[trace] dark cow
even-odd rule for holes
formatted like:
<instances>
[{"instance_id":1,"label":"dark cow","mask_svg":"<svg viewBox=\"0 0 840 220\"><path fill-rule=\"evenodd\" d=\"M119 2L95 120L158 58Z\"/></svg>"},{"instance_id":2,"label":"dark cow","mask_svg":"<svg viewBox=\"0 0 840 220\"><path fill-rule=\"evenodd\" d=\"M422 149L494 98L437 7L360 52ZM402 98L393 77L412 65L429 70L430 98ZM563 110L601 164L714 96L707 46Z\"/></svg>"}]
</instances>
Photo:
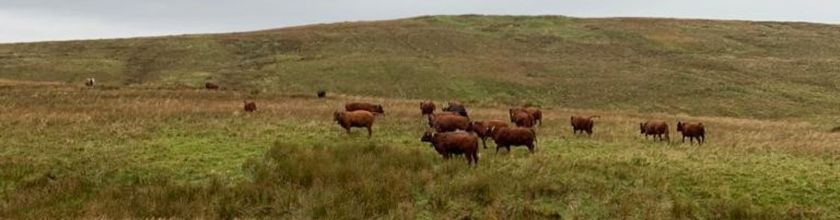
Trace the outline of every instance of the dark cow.
<instances>
[{"instance_id":1,"label":"dark cow","mask_svg":"<svg viewBox=\"0 0 840 220\"><path fill-rule=\"evenodd\" d=\"M367 111L373 113L381 114L385 114L383 109L381 105L374 104L361 102L352 102L354 103L349 103L345 105L345 110L348 111L355 111L362 110Z\"/></svg>"},{"instance_id":2,"label":"dark cow","mask_svg":"<svg viewBox=\"0 0 840 220\"><path fill-rule=\"evenodd\" d=\"M467 111L465 107L462 103L457 101L452 101L454 102L450 102L447 104L449 105L444 108L441 110L448 112L455 112L464 117L470 118L469 117Z\"/></svg>"},{"instance_id":3,"label":"dark cow","mask_svg":"<svg viewBox=\"0 0 840 220\"><path fill-rule=\"evenodd\" d=\"M218 90L220 88L219 85L216 84L211 82L206 82L205 84L205 88L211 90Z\"/></svg>"},{"instance_id":4,"label":"dark cow","mask_svg":"<svg viewBox=\"0 0 840 220\"><path fill-rule=\"evenodd\" d=\"M326 96L326 91L324 90L318 90L317 93L317 97L320 98L325 98Z\"/></svg>"},{"instance_id":5,"label":"dark cow","mask_svg":"<svg viewBox=\"0 0 840 220\"><path fill-rule=\"evenodd\" d=\"M517 113L524 112L531 115L531 117L534 121L534 125L539 124L541 125L542 119L542 114L541 110L537 107L529 106L531 105L527 105L522 107L517 107L509 109L509 113L511 118L511 122L515 122L515 118L514 117Z\"/></svg>"},{"instance_id":6,"label":"dark cow","mask_svg":"<svg viewBox=\"0 0 840 220\"><path fill-rule=\"evenodd\" d=\"M668 127L667 123L665 121L657 120L651 120L640 124L640 133L645 135L645 139L649 136L653 136L655 141L658 136L659 140L667 140L670 141ZM664 139L663 138L664 135Z\"/></svg>"},{"instance_id":7,"label":"dark cow","mask_svg":"<svg viewBox=\"0 0 840 220\"><path fill-rule=\"evenodd\" d=\"M581 134L585 132L589 135L591 136L592 132L592 129L594 125L594 121L593 118L597 118L600 116L571 116L570 121L573 129L573 133L576 134L580 131Z\"/></svg>"},{"instance_id":8,"label":"dark cow","mask_svg":"<svg viewBox=\"0 0 840 220\"><path fill-rule=\"evenodd\" d=\"M483 147L486 149L487 148L486 143L486 139L491 136L490 133L491 128L496 127L496 128L509 127L508 123L502 120L489 120L485 121L476 121L470 122L467 131L476 133L478 137L482 140Z\"/></svg>"},{"instance_id":9,"label":"dark cow","mask_svg":"<svg viewBox=\"0 0 840 220\"><path fill-rule=\"evenodd\" d=\"M257 107L254 101L246 101L248 100L244 101L244 111L247 112L255 112L257 109Z\"/></svg>"},{"instance_id":10,"label":"dark cow","mask_svg":"<svg viewBox=\"0 0 840 220\"><path fill-rule=\"evenodd\" d=\"M519 111L519 112L514 113L512 123L513 121L515 125L519 127L526 127L530 128L534 126L534 120L532 115L528 113L523 111Z\"/></svg>"},{"instance_id":11,"label":"dark cow","mask_svg":"<svg viewBox=\"0 0 840 220\"><path fill-rule=\"evenodd\" d=\"M703 123L694 123L682 122L678 121L677 127L677 131L682 133L682 142L684 143L686 136L690 139L691 144L693 144L695 139L697 139L698 144L703 144L705 141L705 128Z\"/></svg>"},{"instance_id":12,"label":"dark cow","mask_svg":"<svg viewBox=\"0 0 840 220\"><path fill-rule=\"evenodd\" d=\"M420 103L421 114L425 116L425 115L429 115L435 112L436 106L432 101L425 101Z\"/></svg>"},{"instance_id":13,"label":"dark cow","mask_svg":"<svg viewBox=\"0 0 840 220\"><path fill-rule=\"evenodd\" d=\"M505 147L510 153L510 146L526 146L529 150L529 152L534 153L535 143L537 139L535 130L533 128L513 127L502 127L498 128L494 127L490 131L492 137L497 146L496 151L498 154L499 149Z\"/></svg>"},{"instance_id":14,"label":"dark cow","mask_svg":"<svg viewBox=\"0 0 840 220\"><path fill-rule=\"evenodd\" d=\"M470 133L461 131L440 133L440 132L427 131L421 139L421 141L430 143L440 155L442 155L444 159L449 159L452 154L458 155L459 154L464 154L468 162L468 164L477 165L478 161L478 144L477 137Z\"/></svg>"},{"instance_id":15,"label":"dark cow","mask_svg":"<svg viewBox=\"0 0 840 220\"><path fill-rule=\"evenodd\" d=\"M458 130L466 130L469 125L469 119L465 117L456 114L452 115L446 114L435 116L432 119L431 126L435 131L440 132L446 132Z\"/></svg>"},{"instance_id":16,"label":"dark cow","mask_svg":"<svg viewBox=\"0 0 840 220\"><path fill-rule=\"evenodd\" d=\"M372 128L374 121L374 116L372 112L361 110L356 111L347 111L343 112L337 111L334 114L334 120L343 128L350 134L350 129L353 127L363 127L367 128L368 134L369 139L372 135Z\"/></svg>"}]
</instances>

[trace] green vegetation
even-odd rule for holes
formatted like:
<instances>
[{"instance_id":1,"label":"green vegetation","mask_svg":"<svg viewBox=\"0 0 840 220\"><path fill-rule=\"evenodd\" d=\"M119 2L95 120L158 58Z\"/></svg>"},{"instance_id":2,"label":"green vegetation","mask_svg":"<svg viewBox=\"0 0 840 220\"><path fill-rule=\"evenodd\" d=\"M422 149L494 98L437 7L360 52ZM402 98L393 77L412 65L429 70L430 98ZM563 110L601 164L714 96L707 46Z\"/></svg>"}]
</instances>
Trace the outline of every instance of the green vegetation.
<instances>
[{"instance_id":1,"label":"green vegetation","mask_svg":"<svg viewBox=\"0 0 840 220\"><path fill-rule=\"evenodd\" d=\"M647 19L581 19L561 17L437 16L391 21L318 25L247 33L130 39L0 45L0 172L0 218L126 218L149 217L218 218L437 219L488 218L507 219L654 219L689 218L712 219L840 219L840 134L831 130L837 126L840 52L840 27L815 24ZM516 147L511 153L482 148L478 167L468 167L462 156L446 162L419 138L426 128L418 107L420 99L433 99L439 104L455 98L465 101L474 119L506 119L508 105L532 102L543 106L545 117L535 155ZM649 119L701 121L708 126L708 143L701 146L678 143L680 135L671 130L672 143L655 143L638 134L638 122ZM382 103L388 115L377 118L372 140L358 130L347 136L332 120L332 113L351 100ZM597 114L594 137L572 136L567 117L574 114ZM242 99L257 100L258 113L241 113ZM208 91L198 88L207 79L219 82L225 90ZM83 78L94 76L104 86L84 89ZM327 88L330 97L320 100L313 96L318 88Z\"/></svg>"},{"instance_id":2,"label":"green vegetation","mask_svg":"<svg viewBox=\"0 0 840 220\"><path fill-rule=\"evenodd\" d=\"M423 99L461 99L472 102L518 104L520 97L527 97L536 103L576 108L649 112L689 113L696 115L769 118L796 118L840 113L838 74L840 63L840 27L816 24L734 21L644 19L582 19L551 16L527 17L466 15L423 17L389 21L316 25L246 33L168 37L0 45L0 76L6 79L78 82L89 76L111 85L147 84L162 86L198 86L208 79L221 82L225 87L283 92L308 93L319 88L341 93L381 97Z\"/></svg>"}]
</instances>

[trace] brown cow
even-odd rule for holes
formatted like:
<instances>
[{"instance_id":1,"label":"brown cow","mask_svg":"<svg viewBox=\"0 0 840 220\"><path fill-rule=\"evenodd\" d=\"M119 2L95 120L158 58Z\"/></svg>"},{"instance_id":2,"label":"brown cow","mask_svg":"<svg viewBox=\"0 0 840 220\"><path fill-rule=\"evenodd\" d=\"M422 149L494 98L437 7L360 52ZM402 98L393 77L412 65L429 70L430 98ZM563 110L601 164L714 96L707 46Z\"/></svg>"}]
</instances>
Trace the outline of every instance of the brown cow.
<instances>
[{"instance_id":1,"label":"brown cow","mask_svg":"<svg viewBox=\"0 0 840 220\"><path fill-rule=\"evenodd\" d=\"M368 138L372 137L372 128L374 121L374 116L372 112L361 110L356 111L347 111L343 112L337 111L334 114L334 120L343 128L350 134L350 129L353 127L363 127L367 128L368 132Z\"/></svg>"},{"instance_id":2,"label":"brown cow","mask_svg":"<svg viewBox=\"0 0 840 220\"><path fill-rule=\"evenodd\" d=\"M468 164L477 165L478 161L478 144L477 137L470 133L461 131L438 133L440 132L427 131L420 140L423 142L429 142L444 159L449 159L452 154L464 154L468 162Z\"/></svg>"},{"instance_id":3,"label":"brown cow","mask_svg":"<svg viewBox=\"0 0 840 220\"><path fill-rule=\"evenodd\" d=\"M348 111L355 111L362 110L367 111L372 113L385 114L383 109L381 105L359 102L352 102L354 103L349 103L345 105L345 110Z\"/></svg>"},{"instance_id":4,"label":"brown cow","mask_svg":"<svg viewBox=\"0 0 840 220\"><path fill-rule=\"evenodd\" d=\"M537 124L541 125L542 119L542 113L540 109L539 108L528 105L527 105L523 107L516 107L509 109L509 113L511 118L511 122L515 122L515 115L520 112L525 112L529 114L530 114L533 119L535 124Z\"/></svg>"},{"instance_id":5,"label":"brown cow","mask_svg":"<svg viewBox=\"0 0 840 220\"><path fill-rule=\"evenodd\" d=\"M428 125L431 129L432 128L434 127L434 120L437 116L438 117L445 115L454 115L461 116L454 112L437 112L439 113L434 113L427 115Z\"/></svg>"},{"instance_id":6,"label":"brown cow","mask_svg":"<svg viewBox=\"0 0 840 220\"><path fill-rule=\"evenodd\" d=\"M528 113L523 111L520 111L513 114L512 121L519 127L527 127L529 128L534 126L534 120L531 114Z\"/></svg>"},{"instance_id":7,"label":"brown cow","mask_svg":"<svg viewBox=\"0 0 840 220\"><path fill-rule=\"evenodd\" d=\"M425 101L420 103L420 107L422 115L426 116L431 114L435 112L436 106L433 101Z\"/></svg>"},{"instance_id":8,"label":"brown cow","mask_svg":"<svg viewBox=\"0 0 840 220\"><path fill-rule=\"evenodd\" d=\"M219 85L216 84L211 82L206 82L205 84L205 88L211 90L218 90L220 88Z\"/></svg>"},{"instance_id":9,"label":"brown cow","mask_svg":"<svg viewBox=\"0 0 840 220\"><path fill-rule=\"evenodd\" d=\"M665 121L657 120L651 120L640 124L640 133L645 135L645 139L649 136L653 136L655 141L658 136L659 140L667 140L670 141L668 127L667 123ZM664 139L663 138L664 135Z\"/></svg>"},{"instance_id":10,"label":"brown cow","mask_svg":"<svg viewBox=\"0 0 840 220\"><path fill-rule=\"evenodd\" d=\"M677 131L682 133L682 142L684 143L686 136L690 139L691 144L693 144L694 139L697 139L699 145L705 143L705 128L703 123L691 123L678 121L677 127Z\"/></svg>"},{"instance_id":11,"label":"brown cow","mask_svg":"<svg viewBox=\"0 0 840 220\"><path fill-rule=\"evenodd\" d=\"M246 101L248 100L244 101L244 111L247 112L253 112L257 110L257 107L254 101Z\"/></svg>"},{"instance_id":12,"label":"brown cow","mask_svg":"<svg viewBox=\"0 0 840 220\"><path fill-rule=\"evenodd\" d=\"M490 135L490 129L494 127L500 128L505 127L509 127L508 123L502 120L489 120L485 121L478 121L470 122L467 131L476 133L478 137L482 140L483 147L486 149L487 148L486 144L486 140Z\"/></svg>"},{"instance_id":13,"label":"brown cow","mask_svg":"<svg viewBox=\"0 0 840 220\"><path fill-rule=\"evenodd\" d=\"M498 154L499 149L503 147L507 149L510 153L510 146L526 146L532 154L534 151L536 139L536 131L532 128L515 127L517 128L503 127L498 128L492 127L490 132L493 139L497 146L496 151Z\"/></svg>"},{"instance_id":14,"label":"brown cow","mask_svg":"<svg viewBox=\"0 0 840 220\"><path fill-rule=\"evenodd\" d=\"M466 130L469 125L469 120L465 117L456 114L452 115L443 114L438 116L433 117L432 120L431 126L435 131L440 132L446 132L458 130Z\"/></svg>"},{"instance_id":15,"label":"brown cow","mask_svg":"<svg viewBox=\"0 0 840 220\"><path fill-rule=\"evenodd\" d=\"M442 110L446 112L455 112L464 117L470 118L469 117L467 111L463 103L456 101L452 101L454 102L449 102L447 107L443 108Z\"/></svg>"},{"instance_id":16,"label":"brown cow","mask_svg":"<svg viewBox=\"0 0 840 220\"><path fill-rule=\"evenodd\" d=\"M594 116L590 116L586 117L582 116L571 116L570 121L573 128L573 133L576 134L580 131L581 134L585 132L589 135L591 136L594 123L593 118L597 118L600 117L596 115Z\"/></svg>"}]
</instances>

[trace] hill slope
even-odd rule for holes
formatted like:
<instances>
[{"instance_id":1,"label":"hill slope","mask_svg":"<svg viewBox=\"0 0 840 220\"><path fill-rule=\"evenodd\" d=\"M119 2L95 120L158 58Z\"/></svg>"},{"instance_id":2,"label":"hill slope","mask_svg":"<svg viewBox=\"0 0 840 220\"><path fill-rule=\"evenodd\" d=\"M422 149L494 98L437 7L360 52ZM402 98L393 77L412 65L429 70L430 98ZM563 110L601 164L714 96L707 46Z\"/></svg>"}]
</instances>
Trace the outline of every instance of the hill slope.
<instances>
[{"instance_id":1,"label":"hill slope","mask_svg":"<svg viewBox=\"0 0 840 220\"><path fill-rule=\"evenodd\" d=\"M208 78L225 86L248 90L257 89L276 92L310 92L322 88L341 93L386 97L409 98L462 99L468 102L517 104L525 101L584 109L626 110L767 118L783 118L838 114L840 83L840 26L796 23L648 19L582 19L559 17L468 16L423 17L389 21L316 25L245 33L149 38L0 45L0 78L10 79L79 82L88 76L112 85L143 84L154 86L188 85L197 87Z\"/></svg>"}]
</instances>

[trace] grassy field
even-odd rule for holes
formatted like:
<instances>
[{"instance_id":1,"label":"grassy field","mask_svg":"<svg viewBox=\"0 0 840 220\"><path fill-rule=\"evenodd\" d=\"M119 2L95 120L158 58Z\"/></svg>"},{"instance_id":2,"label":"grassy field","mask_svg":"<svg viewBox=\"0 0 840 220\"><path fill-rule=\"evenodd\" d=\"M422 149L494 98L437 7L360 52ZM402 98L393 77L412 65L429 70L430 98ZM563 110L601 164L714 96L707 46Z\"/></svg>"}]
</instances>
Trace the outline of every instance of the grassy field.
<instances>
[{"instance_id":1,"label":"grassy field","mask_svg":"<svg viewBox=\"0 0 840 220\"><path fill-rule=\"evenodd\" d=\"M715 117L581 110L547 107L545 125L539 128L538 152L530 156L523 147L497 154L491 149L481 151L479 167L469 169L462 158L445 162L430 147L418 141L425 128L416 100L335 95L327 99L315 99L314 95L208 91L192 89L163 89L143 87L94 89L73 85L5 81L0 87L0 122L0 175L3 193L0 218L72 217L237 217L280 216L290 218L557 218L795 218L840 218L840 167L837 163L840 136L808 123ZM709 142L705 145L655 143L638 135L637 123L648 118L703 121L709 128ZM388 115L378 118L373 139L367 139L363 131L347 135L331 120L331 113L346 102L357 100L384 103ZM601 114L593 138L572 136L567 116L580 113ZM480 105L471 108L474 119L506 118L505 105ZM254 114L241 113L241 97L255 97L260 111Z\"/></svg>"},{"instance_id":2,"label":"grassy field","mask_svg":"<svg viewBox=\"0 0 840 220\"><path fill-rule=\"evenodd\" d=\"M126 218L149 217L214 218L254 217L296 219L558 219L840 219L840 133L831 130L838 125L840 81L840 27L818 24L646 19L582 19L557 17L435 16L390 21L320 25L233 34L0 45L0 219L55 218ZM506 119L509 105L532 102L543 106L545 124L538 129L537 153L529 154L523 147L495 154L493 147L481 150L479 165L471 169L463 158L445 161L420 139L425 129L418 102L427 98L440 103L459 98L467 104L473 119ZM332 113L351 100L383 103L387 115L377 118L372 139L359 130L347 135L332 119ZM702 121L708 127L708 143L702 146L682 144L673 128L677 120ZM638 134L638 122L653 118L667 120L672 126L671 143L653 142ZM568 117L575 114L598 114L593 137L572 135ZM250 114L241 111L243 99L257 100L258 112ZM225 89L211 92L199 88L205 80L219 82ZM96 88L82 87L82 79L92 76L104 84ZM322 87L330 91L327 99L315 99L314 91Z\"/></svg>"}]
</instances>

